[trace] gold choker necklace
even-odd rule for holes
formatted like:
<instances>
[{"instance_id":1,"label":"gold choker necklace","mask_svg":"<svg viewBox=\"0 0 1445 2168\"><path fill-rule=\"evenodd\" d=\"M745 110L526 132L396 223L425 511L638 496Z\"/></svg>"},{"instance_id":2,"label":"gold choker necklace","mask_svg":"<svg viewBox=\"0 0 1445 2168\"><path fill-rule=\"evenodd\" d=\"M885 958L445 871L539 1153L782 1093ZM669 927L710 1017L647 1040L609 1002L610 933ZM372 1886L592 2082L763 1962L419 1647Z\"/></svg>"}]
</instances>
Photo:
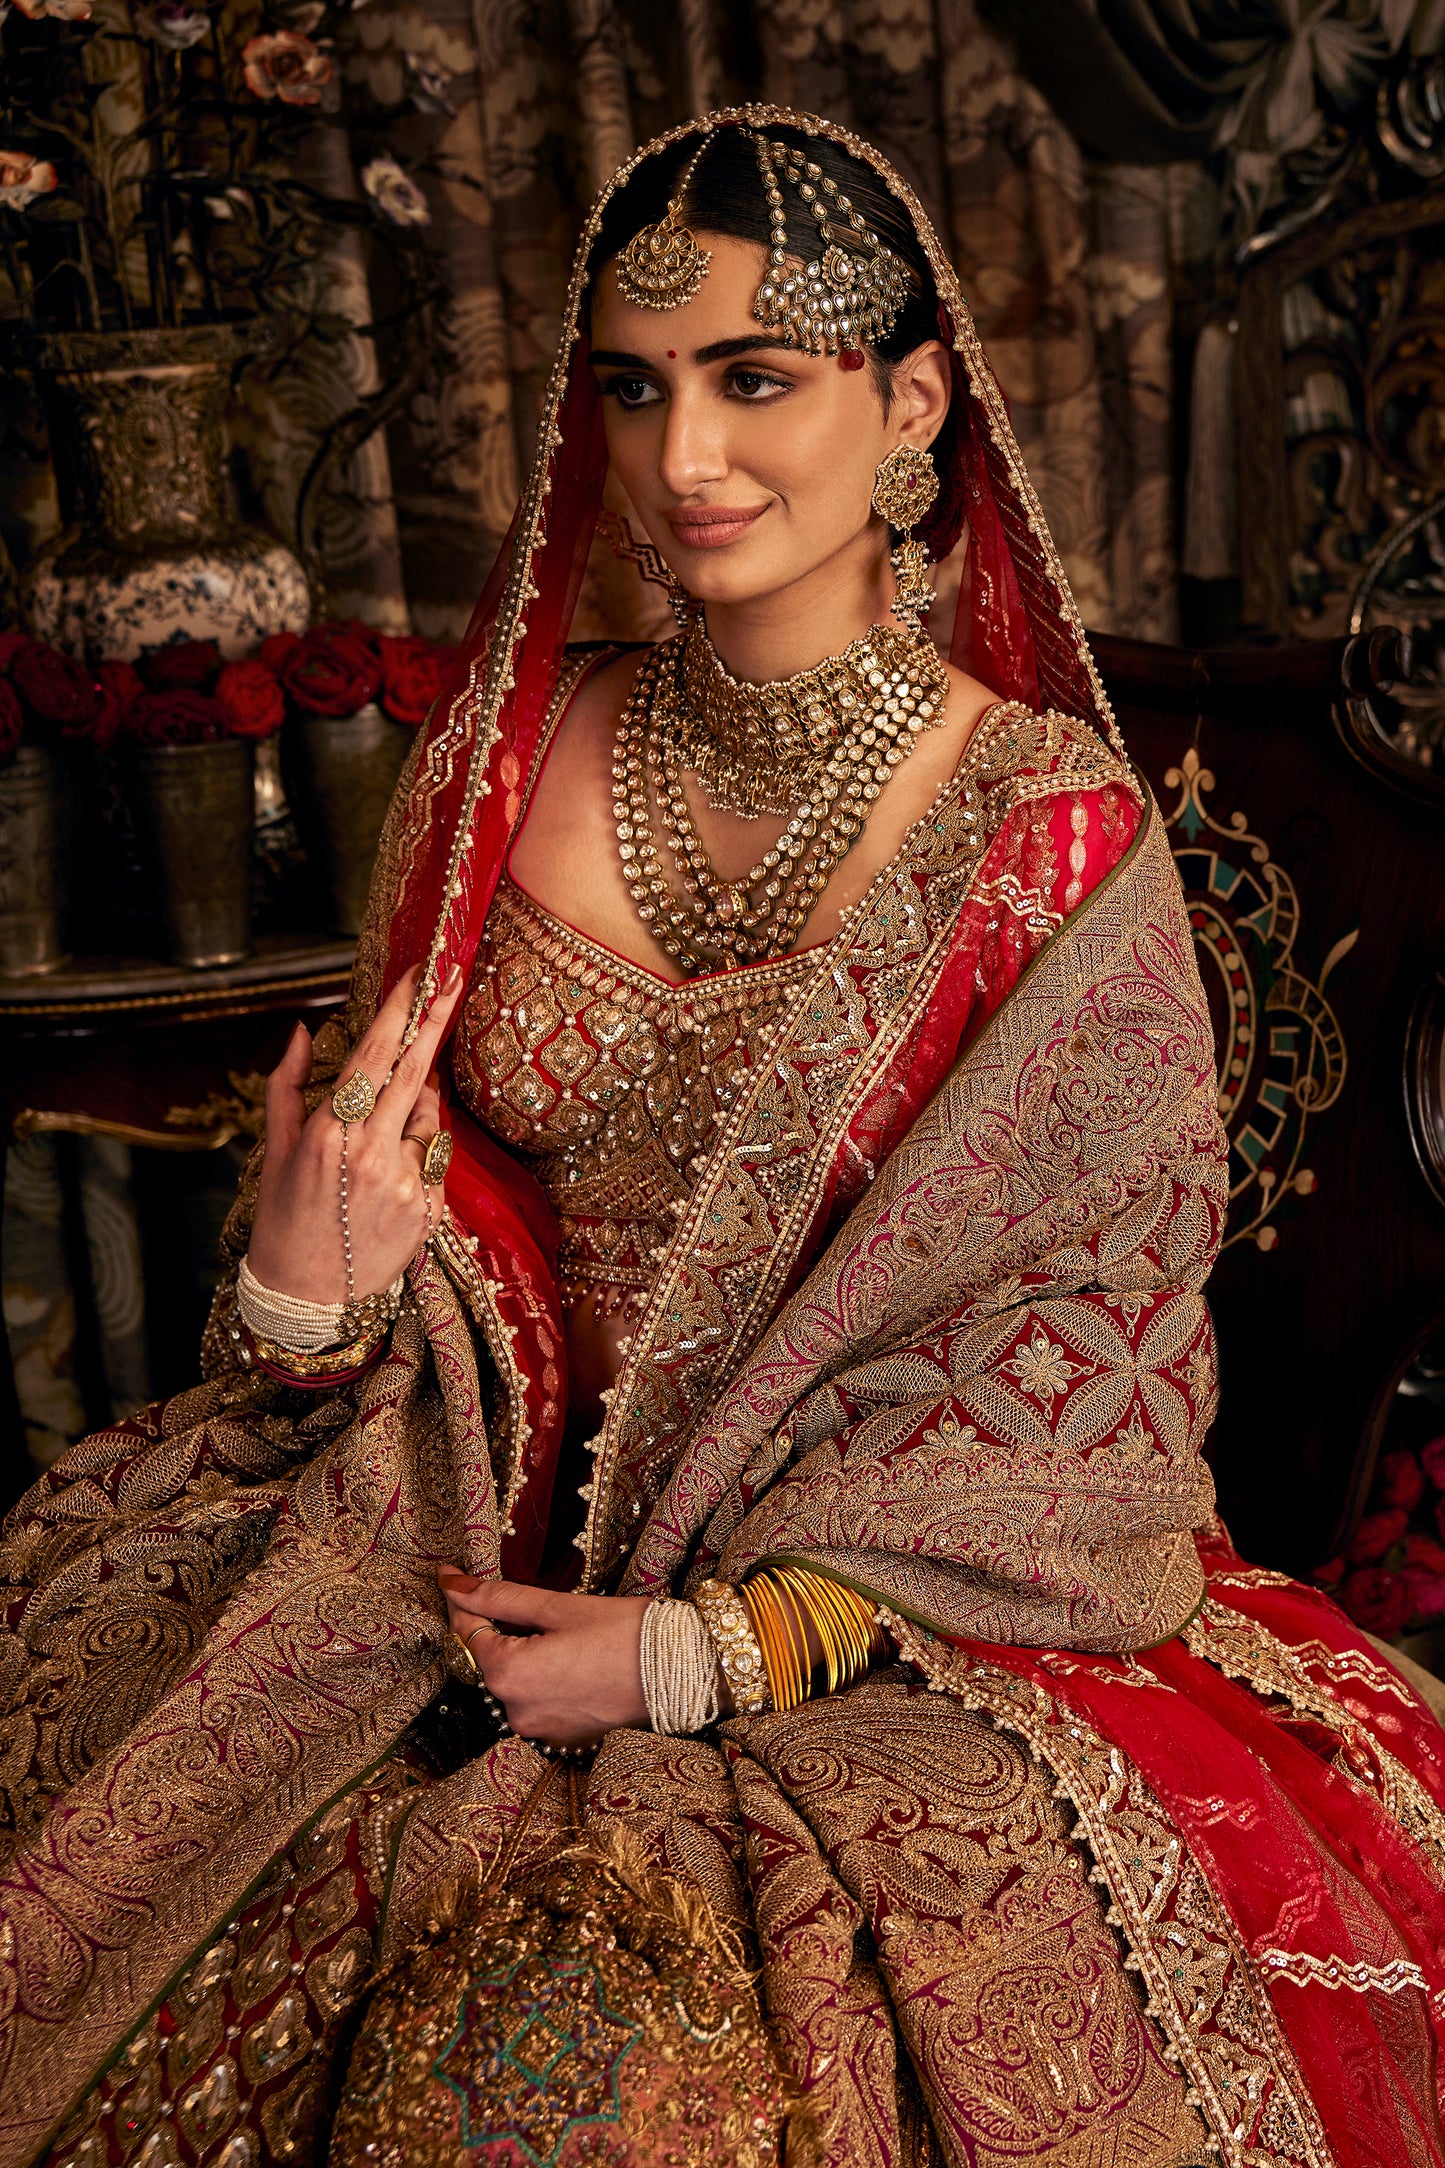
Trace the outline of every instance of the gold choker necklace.
<instances>
[{"instance_id":1,"label":"gold choker necklace","mask_svg":"<svg viewBox=\"0 0 1445 2168\"><path fill-rule=\"evenodd\" d=\"M758 684L736 679L727 671L705 630L696 626L683 637L680 656L680 708L675 727L675 746L681 766L696 774L710 805L752 818L763 812L787 814L818 792L830 759L874 721L878 692L892 680L909 687L932 659L937 701L921 688L909 709L925 728L932 719L945 682L931 643L901 629L877 625L841 653L789 678Z\"/></svg>"},{"instance_id":2,"label":"gold choker necklace","mask_svg":"<svg viewBox=\"0 0 1445 2168\"><path fill-rule=\"evenodd\" d=\"M666 953L689 972L780 956L794 945L833 871L861 834L877 797L920 734L942 723L947 690L945 667L927 636L877 625L843 653L787 680L757 686L731 678L700 628L661 645L645 660L620 719L613 770L615 815L621 866L640 917ZM698 832L684 786L683 773L696 774L713 808L754 818L764 811L792 815L781 835L746 875L730 883L717 874ZM664 871L654 827L655 806L682 893Z\"/></svg>"}]
</instances>

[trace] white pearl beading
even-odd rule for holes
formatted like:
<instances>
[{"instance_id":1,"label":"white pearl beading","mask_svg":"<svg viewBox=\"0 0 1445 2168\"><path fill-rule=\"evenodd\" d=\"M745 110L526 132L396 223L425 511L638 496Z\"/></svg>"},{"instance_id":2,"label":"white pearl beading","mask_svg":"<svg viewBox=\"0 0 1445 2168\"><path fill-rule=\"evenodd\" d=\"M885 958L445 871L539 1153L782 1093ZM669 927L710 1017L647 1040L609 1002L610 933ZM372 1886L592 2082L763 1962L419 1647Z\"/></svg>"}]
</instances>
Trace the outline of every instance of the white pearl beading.
<instances>
[{"instance_id":1,"label":"white pearl beading","mask_svg":"<svg viewBox=\"0 0 1445 2168\"><path fill-rule=\"evenodd\" d=\"M641 1632L641 1667L643 1691L653 1732L682 1737L698 1733L716 1721L720 1710L718 1654L713 1639L695 1605L687 1600L656 1599L644 1613Z\"/></svg>"}]
</instances>

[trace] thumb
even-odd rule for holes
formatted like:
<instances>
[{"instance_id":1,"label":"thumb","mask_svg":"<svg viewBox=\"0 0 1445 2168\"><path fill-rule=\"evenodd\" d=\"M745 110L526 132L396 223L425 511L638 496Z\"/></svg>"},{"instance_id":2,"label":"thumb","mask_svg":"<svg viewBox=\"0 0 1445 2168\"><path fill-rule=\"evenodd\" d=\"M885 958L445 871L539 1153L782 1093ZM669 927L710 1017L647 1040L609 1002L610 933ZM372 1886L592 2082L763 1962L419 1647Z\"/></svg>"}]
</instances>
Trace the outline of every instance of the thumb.
<instances>
[{"instance_id":1,"label":"thumb","mask_svg":"<svg viewBox=\"0 0 1445 2168\"><path fill-rule=\"evenodd\" d=\"M266 1104L267 1163L278 1163L289 1157L299 1138L305 1119L303 1089L310 1075L313 1043L304 1025L298 1021L279 1062L267 1079Z\"/></svg>"},{"instance_id":2,"label":"thumb","mask_svg":"<svg viewBox=\"0 0 1445 2168\"><path fill-rule=\"evenodd\" d=\"M555 1626L557 1598L555 1591L530 1587L499 1579L478 1581L464 1596L468 1611L505 1624L536 1630L550 1630Z\"/></svg>"}]
</instances>

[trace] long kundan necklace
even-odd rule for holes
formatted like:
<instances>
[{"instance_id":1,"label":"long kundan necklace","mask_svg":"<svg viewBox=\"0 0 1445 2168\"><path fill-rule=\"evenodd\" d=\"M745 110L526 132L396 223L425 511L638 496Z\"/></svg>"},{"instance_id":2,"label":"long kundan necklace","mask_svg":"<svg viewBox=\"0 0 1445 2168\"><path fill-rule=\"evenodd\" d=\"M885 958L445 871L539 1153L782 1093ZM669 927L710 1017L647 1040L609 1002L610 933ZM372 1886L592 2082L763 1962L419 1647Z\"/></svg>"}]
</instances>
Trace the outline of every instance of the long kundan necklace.
<instances>
[{"instance_id":1,"label":"long kundan necklace","mask_svg":"<svg viewBox=\"0 0 1445 2168\"><path fill-rule=\"evenodd\" d=\"M688 972L764 960L792 949L836 866L858 840L880 793L922 733L942 723L948 683L938 652L925 634L877 625L840 654L786 680L754 685L730 676L701 625L658 647L644 662L618 724L613 768L615 817L622 870L640 917L664 951ZM753 818L767 812L790 817L776 841L746 874L731 882L720 877L699 835L684 785L684 775L694 774L712 807ZM654 807L680 887L668 877L654 826Z\"/></svg>"}]
</instances>

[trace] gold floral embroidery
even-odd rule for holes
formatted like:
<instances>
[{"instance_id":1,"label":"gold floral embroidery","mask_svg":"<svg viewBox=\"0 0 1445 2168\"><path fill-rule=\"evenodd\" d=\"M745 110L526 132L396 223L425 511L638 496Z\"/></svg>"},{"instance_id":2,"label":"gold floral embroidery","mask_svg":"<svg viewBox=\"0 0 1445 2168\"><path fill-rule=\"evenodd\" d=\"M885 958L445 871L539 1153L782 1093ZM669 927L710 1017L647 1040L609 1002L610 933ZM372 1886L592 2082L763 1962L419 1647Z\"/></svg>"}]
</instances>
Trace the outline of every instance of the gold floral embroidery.
<instances>
[{"instance_id":1,"label":"gold floral embroidery","mask_svg":"<svg viewBox=\"0 0 1445 2168\"><path fill-rule=\"evenodd\" d=\"M931 1641L899 1617L890 1623L901 1653L935 1691L978 1711L1018 1738L1055 1779L1055 1796L1069 1800L1078 1818L1077 1833L1095 1858L1091 1877L1110 1892L1108 1919L1127 1938L1126 1968L1139 1971L1149 2011L1166 2033L1169 2059L1178 2061L1189 2080L1188 2100L1204 2112L1226 2168L1255 2168L1260 2158L1300 2162L1307 2168L1333 2168L1334 2152L1244 1943L1209 1889L1205 1875L1136 1768L1076 1715L1015 1674Z\"/></svg>"}]
</instances>

